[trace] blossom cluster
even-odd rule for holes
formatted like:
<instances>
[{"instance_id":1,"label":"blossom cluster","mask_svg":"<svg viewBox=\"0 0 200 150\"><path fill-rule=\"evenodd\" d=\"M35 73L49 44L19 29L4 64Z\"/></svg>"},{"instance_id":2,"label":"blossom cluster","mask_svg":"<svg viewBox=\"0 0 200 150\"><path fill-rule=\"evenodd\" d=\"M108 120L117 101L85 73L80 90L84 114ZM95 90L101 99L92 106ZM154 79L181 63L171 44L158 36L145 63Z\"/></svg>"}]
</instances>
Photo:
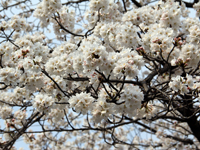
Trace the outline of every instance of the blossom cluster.
<instances>
[{"instance_id":1,"label":"blossom cluster","mask_svg":"<svg viewBox=\"0 0 200 150\"><path fill-rule=\"evenodd\" d=\"M178 75L177 77L173 77L171 83L170 81L169 86L176 92L180 92L181 94L188 93L189 91L189 89L193 89L194 82L192 77L191 75L187 75L186 78L186 79Z\"/></svg>"},{"instance_id":2,"label":"blossom cluster","mask_svg":"<svg viewBox=\"0 0 200 150\"><path fill-rule=\"evenodd\" d=\"M101 89L97 100L94 99L90 94L84 93L77 94L69 99L70 107L74 108L77 113L81 112L81 113L85 114L90 111L92 115L95 122L100 122L104 119L105 120L113 114L127 114L130 116L135 116L140 109L141 107L141 103L143 99L143 94L138 86L128 85L127 85L125 90L120 91L122 92L120 99L116 92L112 92L107 88L109 91L104 90L106 89ZM118 105L116 104L121 104L122 105Z\"/></svg>"},{"instance_id":3,"label":"blossom cluster","mask_svg":"<svg viewBox=\"0 0 200 150\"><path fill-rule=\"evenodd\" d=\"M53 22L53 26L54 32L56 35L63 35L67 34L67 32L63 30L60 29L60 25L57 22L58 20L61 25L62 23L62 26L70 31L73 31L75 22L75 13L76 12L72 11L69 12L68 8L65 6L63 6L60 10L59 8L58 14L59 14L56 19L57 19L57 21L52 19L51 18L51 22Z\"/></svg>"},{"instance_id":4,"label":"blossom cluster","mask_svg":"<svg viewBox=\"0 0 200 150\"><path fill-rule=\"evenodd\" d=\"M7 30L12 29L18 31L16 32L24 31L28 32L31 31L32 27L26 22L24 18L20 18L20 16L16 15L12 17L8 22L4 21L1 22L0 29L3 30Z\"/></svg>"},{"instance_id":5,"label":"blossom cluster","mask_svg":"<svg viewBox=\"0 0 200 150\"><path fill-rule=\"evenodd\" d=\"M193 6L196 11L196 16L199 17L200 15L200 2L196 3L195 2L194 6Z\"/></svg>"},{"instance_id":6,"label":"blossom cluster","mask_svg":"<svg viewBox=\"0 0 200 150\"><path fill-rule=\"evenodd\" d=\"M78 113L82 112L80 113L85 114L88 112L86 111L92 109L92 103L94 102L94 98L90 96L92 95L85 93L81 93L79 94L75 94L77 95L73 96L69 99L70 107L76 108L75 109L77 113Z\"/></svg>"},{"instance_id":7,"label":"blossom cluster","mask_svg":"<svg viewBox=\"0 0 200 150\"><path fill-rule=\"evenodd\" d=\"M54 101L54 100L51 96L40 94L39 94L35 96L33 103L33 107L37 109L39 112L43 112L45 113L50 111L51 107L53 107Z\"/></svg>"},{"instance_id":8,"label":"blossom cluster","mask_svg":"<svg viewBox=\"0 0 200 150\"><path fill-rule=\"evenodd\" d=\"M57 10L61 9L62 5L60 0L44 0L38 4L36 9L34 13L34 16L38 18L42 21L41 24L42 27L46 27L50 22L50 17L51 19L53 12L54 14Z\"/></svg>"},{"instance_id":9,"label":"blossom cluster","mask_svg":"<svg viewBox=\"0 0 200 150\"><path fill-rule=\"evenodd\" d=\"M52 25L54 33L57 36L56 43L50 42L42 32L35 32L35 27L30 24L22 17L15 15L8 21L2 21L0 24L0 30L3 36L6 40L1 42L0 49L0 82L1 86L0 113L0 118L5 120L5 130L7 131L22 128L30 116L27 111L32 106L34 114L39 113L42 117L42 121L47 121L52 127L44 127L43 130L51 130L51 129L62 130L80 123L74 119L74 114L79 113L88 117L86 125L90 127L89 121L100 126L106 125L109 121L115 123L114 117L123 118L120 123L124 123L124 116L129 117L129 121L136 122L140 125L149 119L157 119L156 117L168 116L169 118L179 113L171 106L167 107L163 105L163 97L178 98L192 93L198 102L200 101L200 79L198 70L200 57L200 24L198 18L189 18L185 3L180 4L172 0L159 2L153 6L148 5L140 8L135 6L131 6L128 0L122 2L111 0L90 0L88 9L83 16L79 16L85 24L79 28L75 26L75 22L78 22L75 11L66 6L62 5L61 0L43 0L38 5L34 12L34 17L39 19L41 27L45 30ZM52 134L40 133L37 138L32 134L24 134L24 139L32 148L41 146L49 139L56 141ZM161 148L166 149L168 144L173 144L174 140L167 137L164 132L159 131L155 124L155 130L150 128L160 140L164 140ZM68 145L63 144L70 135L68 136L60 136L57 143L50 143L58 149L65 149ZM197 12L197 17L200 17L200 1L193 6ZM180 133L176 135L178 137L183 135L182 128L174 125L170 128L176 128ZM12 140L12 134L4 133L4 140ZM140 143L138 137L135 137L132 142L136 145ZM81 137L75 140L74 144L86 140ZM180 149L187 146L180 144L176 144L175 147ZM141 0L139 4L148 3L150 0ZM21 110L14 111L13 106L21 107ZM127 133L122 131L117 133L116 137ZM106 149L101 144L98 148ZM87 135L98 136L88 132ZM124 141L128 141L127 137L123 137ZM163 128L167 126L163 121ZM11 31L9 36L5 35ZM189 137L189 132L185 133ZM68 38L66 35L72 35ZM142 122L138 122L139 118ZM95 129L99 129L94 125ZM30 31L30 34L25 34ZM75 135L79 133L74 132Z\"/></svg>"},{"instance_id":10,"label":"blossom cluster","mask_svg":"<svg viewBox=\"0 0 200 150\"><path fill-rule=\"evenodd\" d=\"M47 93L45 97L50 97L50 101L46 100L38 94L33 102L34 107L40 111L45 109L49 110L55 101L68 101L64 97L63 93L59 91L56 85L40 72L44 68L63 90L69 87L73 89L79 87L80 83L72 83L67 82L62 79L69 74L73 74L77 73L81 76L88 76L90 82L86 82L86 84L94 85L95 89L99 87L102 77L96 70L101 72L106 76L110 75L112 79L119 78L125 75L127 79L137 77L145 62L144 57L136 50L140 45L144 53L147 53L154 57L162 56L166 61L170 52L169 62L173 65L179 65L187 63L191 67L196 65L199 54L198 47L193 45L192 41L198 41L198 27L194 22L188 21L189 26L183 26L183 30L187 31L190 35L185 44L183 39L178 39L180 46L173 49L174 43L177 41L176 36L181 22L180 18L181 14L187 13L184 5L180 6L172 1L164 3L162 2L153 9L149 5L143 8L136 8L126 12L122 16L120 5L110 1L96 1L94 0L90 2L90 11L85 14L90 26L96 22L90 20L95 17L97 22L99 12L101 18L94 28L94 35L83 38L79 38L81 41L79 48L75 43L79 41L69 42L64 42L55 48L51 54L47 47L42 44L44 42L45 36L41 34L29 35L22 36L19 34L14 36L16 46L9 42L3 43L0 48L0 52L3 56L1 65L6 66L0 70L1 81L8 85L16 86L17 85L25 86L27 90L35 91L43 88ZM62 30L60 24L66 29L73 30L75 19L75 14L72 10L70 13L66 6L61 6L61 1L47 0L40 3L34 13L36 17L40 19L44 27L48 25L50 19L54 26L55 34L61 36L67 32ZM90 104L84 104L77 95L70 97L69 103L78 112L86 113L89 109L96 117L99 112L104 113L110 111L110 107L116 107L113 103L108 104L106 98L108 93L102 89L98 94L100 99L95 102L93 107L98 107L93 112L92 104L95 100L90 94ZM187 93L188 89L186 85L181 85L186 81L181 77L172 78L172 80L169 85L176 93L179 89L183 93ZM128 90L129 86L124 87L128 87L127 92L129 92L131 98L136 97L137 106L135 106L134 111L140 109L143 96L142 91L140 98L135 94ZM132 110L133 105L129 103L127 99L121 100L125 102L119 106L126 108L121 112L130 114L129 109ZM29 27L22 18L19 26L13 25L11 27L16 30L24 29ZM112 18L112 24L107 20L112 13L118 17ZM18 16L14 16L11 24L16 24ZM113 108L111 112L105 114L110 114L118 112ZM128 96L124 96L125 93L121 93L121 99ZM136 91L141 91L135 85ZM175 20L179 20L177 24L175 24ZM80 104L74 102L80 100ZM102 111L104 104L106 109ZM94 10L94 15L90 14ZM156 17L152 17L157 12ZM115 11L111 12L113 7ZM56 17L53 19L49 18Z\"/></svg>"}]
</instances>

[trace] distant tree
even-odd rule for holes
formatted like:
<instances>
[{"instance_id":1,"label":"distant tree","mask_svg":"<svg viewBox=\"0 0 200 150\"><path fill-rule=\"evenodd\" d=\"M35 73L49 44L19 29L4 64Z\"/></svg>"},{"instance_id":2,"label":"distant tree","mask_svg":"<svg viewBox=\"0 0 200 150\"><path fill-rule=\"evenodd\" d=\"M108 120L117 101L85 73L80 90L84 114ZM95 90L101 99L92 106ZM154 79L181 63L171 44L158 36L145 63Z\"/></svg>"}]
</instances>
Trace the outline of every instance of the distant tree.
<instances>
[{"instance_id":1,"label":"distant tree","mask_svg":"<svg viewBox=\"0 0 200 150\"><path fill-rule=\"evenodd\" d=\"M200 2L196 0L192 2L165 0L161 1L141 0L75 0L71 1L51 0L43 0L38 2L29 0L2 0L0 10L0 115L1 123L0 132L2 136L0 140L0 148L4 150L16 149L15 144L21 137L31 150L69 150L109 149L124 150L138 149L187 150L200 149L200 60ZM196 10L196 17L190 19L188 7Z\"/></svg>"}]
</instances>

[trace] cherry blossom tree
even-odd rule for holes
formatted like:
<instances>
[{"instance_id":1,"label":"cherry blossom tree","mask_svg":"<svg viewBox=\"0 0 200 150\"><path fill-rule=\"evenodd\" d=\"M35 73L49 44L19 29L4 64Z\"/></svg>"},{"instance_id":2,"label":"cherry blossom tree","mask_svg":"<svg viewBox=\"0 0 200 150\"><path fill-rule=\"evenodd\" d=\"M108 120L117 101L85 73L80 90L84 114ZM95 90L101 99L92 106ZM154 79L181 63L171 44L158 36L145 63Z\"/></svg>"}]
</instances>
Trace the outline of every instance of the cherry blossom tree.
<instances>
[{"instance_id":1,"label":"cherry blossom tree","mask_svg":"<svg viewBox=\"0 0 200 150\"><path fill-rule=\"evenodd\" d=\"M196 0L191 1L171 0L152 1L148 0L46 0L37 1L25 0L2 0L0 11L0 91L0 117L1 121L0 132L0 149L4 150L17 149L15 145L19 141L28 144L30 150L58 150L62 149L93 150L105 149L126 150L146 149L151 150L157 149L168 150L195 150L200 149L200 23L200 2ZM192 19L189 15L191 9L196 10L196 15Z\"/></svg>"}]
</instances>

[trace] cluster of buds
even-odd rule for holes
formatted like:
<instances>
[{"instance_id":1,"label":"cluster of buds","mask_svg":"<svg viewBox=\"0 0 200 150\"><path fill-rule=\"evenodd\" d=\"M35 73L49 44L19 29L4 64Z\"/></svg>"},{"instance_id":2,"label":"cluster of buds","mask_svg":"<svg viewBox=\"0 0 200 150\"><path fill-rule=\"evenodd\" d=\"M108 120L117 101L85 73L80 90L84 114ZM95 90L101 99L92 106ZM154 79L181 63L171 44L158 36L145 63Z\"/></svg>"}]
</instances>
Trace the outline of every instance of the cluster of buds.
<instances>
[{"instance_id":1,"label":"cluster of buds","mask_svg":"<svg viewBox=\"0 0 200 150\"><path fill-rule=\"evenodd\" d=\"M187 64L190 60L190 58L187 58L185 62L180 58L178 58L178 59L175 63L177 64L175 65L182 66L182 64L185 68L188 64Z\"/></svg>"},{"instance_id":2,"label":"cluster of buds","mask_svg":"<svg viewBox=\"0 0 200 150\"><path fill-rule=\"evenodd\" d=\"M157 39L152 42L155 43L156 43L160 45L161 43L162 45L162 41L159 39Z\"/></svg>"},{"instance_id":3,"label":"cluster of buds","mask_svg":"<svg viewBox=\"0 0 200 150\"><path fill-rule=\"evenodd\" d=\"M29 50L28 49L26 50L22 50L22 56L24 56L25 57L28 52L29 54Z\"/></svg>"},{"instance_id":4,"label":"cluster of buds","mask_svg":"<svg viewBox=\"0 0 200 150\"><path fill-rule=\"evenodd\" d=\"M144 48L143 47L139 47L136 49L140 55L144 54L145 52Z\"/></svg>"},{"instance_id":5,"label":"cluster of buds","mask_svg":"<svg viewBox=\"0 0 200 150\"><path fill-rule=\"evenodd\" d=\"M128 63L131 65L135 64L134 61L135 60L128 60Z\"/></svg>"},{"instance_id":6,"label":"cluster of buds","mask_svg":"<svg viewBox=\"0 0 200 150\"><path fill-rule=\"evenodd\" d=\"M8 128L15 128L14 121L15 123L15 119L13 118L11 123L8 123L7 121L6 126Z\"/></svg>"},{"instance_id":7,"label":"cluster of buds","mask_svg":"<svg viewBox=\"0 0 200 150\"><path fill-rule=\"evenodd\" d=\"M174 40L174 45L180 47L181 47L181 44L182 46L184 42L183 42L181 37L175 37Z\"/></svg>"},{"instance_id":8,"label":"cluster of buds","mask_svg":"<svg viewBox=\"0 0 200 150\"><path fill-rule=\"evenodd\" d=\"M28 48L27 50L23 50L21 51L22 53L23 54L18 56L19 59L22 55L24 57L22 58L26 57L27 53L29 53L29 52Z\"/></svg>"},{"instance_id":9,"label":"cluster of buds","mask_svg":"<svg viewBox=\"0 0 200 150\"><path fill-rule=\"evenodd\" d=\"M148 105L144 106L145 108L145 113L152 113L153 109L153 105Z\"/></svg>"},{"instance_id":10,"label":"cluster of buds","mask_svg":"<svg viewBox=\"0 0 200 150\"><path fill-rule=\"evenodd\" d=\"M176 121L174 122L173 123L173 128L177 129L175 128L179 127L179 125L177 121Z\"/></svg>"}]
</instances>

